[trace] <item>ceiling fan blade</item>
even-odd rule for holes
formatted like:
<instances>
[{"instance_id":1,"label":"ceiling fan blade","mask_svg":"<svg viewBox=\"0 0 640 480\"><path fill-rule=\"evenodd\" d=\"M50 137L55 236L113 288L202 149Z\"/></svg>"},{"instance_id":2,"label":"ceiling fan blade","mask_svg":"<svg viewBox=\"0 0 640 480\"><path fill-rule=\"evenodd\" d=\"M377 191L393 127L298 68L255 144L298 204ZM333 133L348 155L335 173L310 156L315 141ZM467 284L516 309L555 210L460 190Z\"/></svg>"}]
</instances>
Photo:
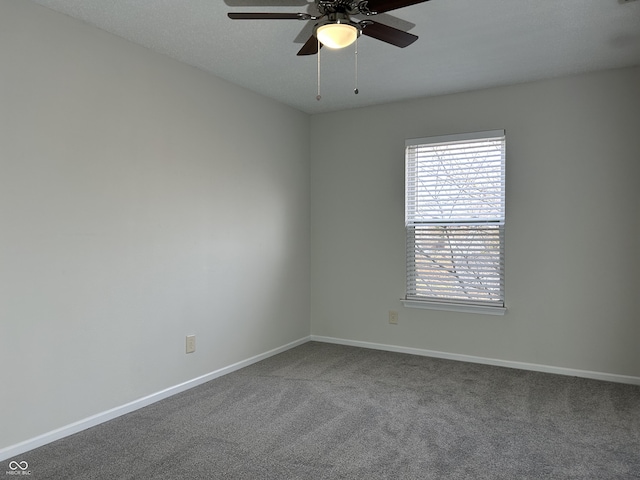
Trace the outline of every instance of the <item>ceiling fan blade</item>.
<instances>
[{"instance_id":1,"label":"ceiling fan blade","mask_svg":"<svg viewBox=\"0 0 640 480\"><path fill-rule=\"evenodd\" d=\"M284 20L288 19L299 20L306 20L310 18L307 14L299 13L264 13L236 12L228 13L228 18L236 20L265 20L269 19Z\"/></svg>"},{"instance_id":2,"label":"ceiling fan blade","mask_svg":"<svg viewBox=\"0 0 640 480\"><path fill-rule=\"evenodd\" d=\"M302 47L297 54L298 56L313 55L318 54L318 39L313 34ZM320 44L320 49L322 46Z\"/></svg>"},{"instance_id":3,"label":"ceiling fan blade","mask_svg":"<svg viewBox=\"0 0 640 480\"><path fill-rule=\"evenodd\" d=\"M402 48L403 48L411 44L417 40L418 36L400 30L383 24L368 20L362 23L366 24L362 30L362 34Z\"/></svg>"},{"instance_id":4,"label":"ceiling fan blade","mask_svg":"<svg viewBox=\"0 0 640 480\"><path fill-rule=\"evenodd\" d=\"M381 13L417 4L424 3L430 0L368 0L367 7L371 12Z\"/></svg>"},{"instance_id":5,"label":"ceiling fan blade","mask_svg":"<svg viewBox=\"0 0 640 480\"><path fill-rule=\"evenodd\" d=\"M399 29L403 31L410 31L416 27L416 24L386 13L382 13L375 16L375 20L386 25ZM360 22L364 20L370 19L374 17L363 15L354 15L353 18Z\"/></svg>"}]
</instances>

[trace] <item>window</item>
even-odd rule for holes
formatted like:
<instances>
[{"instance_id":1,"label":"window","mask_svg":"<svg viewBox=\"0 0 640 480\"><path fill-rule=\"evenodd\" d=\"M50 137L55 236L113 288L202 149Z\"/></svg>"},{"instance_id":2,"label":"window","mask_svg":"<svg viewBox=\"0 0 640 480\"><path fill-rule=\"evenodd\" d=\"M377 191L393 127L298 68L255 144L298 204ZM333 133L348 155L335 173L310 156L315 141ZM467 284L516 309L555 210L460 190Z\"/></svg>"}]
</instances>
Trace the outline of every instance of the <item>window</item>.
<instances>
[{"instance_id":1,"label":"window","mask_svg":"<svg viewBox=\"0 0 640 480\"><path fill-rule=\"evenodd\" d=\"M504 235L505 203L505 134L503 130L406 140L405 219L407 239L407 287L405 305L422 307L504 314Z\"/></svg>"}]
</instances>

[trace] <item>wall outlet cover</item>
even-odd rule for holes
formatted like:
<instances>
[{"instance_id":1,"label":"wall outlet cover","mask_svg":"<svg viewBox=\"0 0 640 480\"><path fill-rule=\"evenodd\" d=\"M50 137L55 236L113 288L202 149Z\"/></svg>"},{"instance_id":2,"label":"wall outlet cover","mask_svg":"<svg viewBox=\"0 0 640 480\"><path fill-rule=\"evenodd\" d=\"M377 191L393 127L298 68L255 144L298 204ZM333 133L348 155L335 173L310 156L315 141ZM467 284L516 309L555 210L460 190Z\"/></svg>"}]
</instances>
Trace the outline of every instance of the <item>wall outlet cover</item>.
<instances>
[{"instance_id":1,"label":"wall outlet cover","mask_svg":"<svg viewBox=\"0 0 640 480\"><path fill-rule=\"evenodd\" d=\"M196 349L196 344L195 335L189 335L187 336L186 337L186 353L194 353Z\"/></svg>"}]
</instances>

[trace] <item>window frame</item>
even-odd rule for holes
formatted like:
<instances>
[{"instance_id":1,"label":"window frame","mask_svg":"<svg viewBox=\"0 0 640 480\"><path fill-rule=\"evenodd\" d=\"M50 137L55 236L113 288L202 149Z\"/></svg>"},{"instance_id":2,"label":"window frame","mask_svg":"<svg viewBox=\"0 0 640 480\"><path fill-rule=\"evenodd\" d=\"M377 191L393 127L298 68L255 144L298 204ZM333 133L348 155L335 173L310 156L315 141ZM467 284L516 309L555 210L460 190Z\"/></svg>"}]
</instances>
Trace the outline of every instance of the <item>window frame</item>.
<instances>
[{"instance_id":1,"label":"window frame","mask_svg":"<svg viewBox=\"0 0 640 480\"><path fill-rule=\"evenodd\" d=\"M491 130L485 131L411 139L405 140L405 212L406 252L406 287L405 296L401 301L404 306L411 308L420 308L495 315L502 315L506 314L505 293L505 268L504 261L505 251L504 240L505 200L504 196L505 188L506 150L506 130ZM502 214L500 218L485 220L478 222L457 219L451 220L415 220L412 215L408 213L409 199L409 171L409 148L422 145L447 144L459 144L468 141L488 139L497 138L502 138L501 161L501 200ZM499 249L498 253L500 290L499 296L502 301L465 300L457 298L440 296L436 297L416 295L410 294L410 261L415 264L415 249L410 249L410 237L415 238L410 232L411 227L415 230L416 225L449 226L455 227L470 226L498 226ZM416 205L412 205L413 213Z\"/></svg>"}]
</instances>

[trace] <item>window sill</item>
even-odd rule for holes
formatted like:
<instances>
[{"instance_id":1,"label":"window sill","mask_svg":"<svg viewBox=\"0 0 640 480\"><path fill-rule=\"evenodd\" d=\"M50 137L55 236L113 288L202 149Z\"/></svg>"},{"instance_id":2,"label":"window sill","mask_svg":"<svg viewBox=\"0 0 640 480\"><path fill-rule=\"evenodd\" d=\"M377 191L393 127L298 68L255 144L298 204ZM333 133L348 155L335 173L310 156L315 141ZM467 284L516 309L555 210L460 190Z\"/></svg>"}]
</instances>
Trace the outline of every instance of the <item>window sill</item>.
<instances>
[{"instance_id":1,"label":"window sill","mask_svg":"<svg viewBox=\"0 0 640 480\"><path fill-rule=\"evenodd\" d=\"M410 308L427 309L461 312L466 313L471 313L502 316L506 314L506 307L489 306L481 305L475 305L451 303L440 302L425 300L401 299L401 303L406 307Z\"/></svg>"}]
</instances>

